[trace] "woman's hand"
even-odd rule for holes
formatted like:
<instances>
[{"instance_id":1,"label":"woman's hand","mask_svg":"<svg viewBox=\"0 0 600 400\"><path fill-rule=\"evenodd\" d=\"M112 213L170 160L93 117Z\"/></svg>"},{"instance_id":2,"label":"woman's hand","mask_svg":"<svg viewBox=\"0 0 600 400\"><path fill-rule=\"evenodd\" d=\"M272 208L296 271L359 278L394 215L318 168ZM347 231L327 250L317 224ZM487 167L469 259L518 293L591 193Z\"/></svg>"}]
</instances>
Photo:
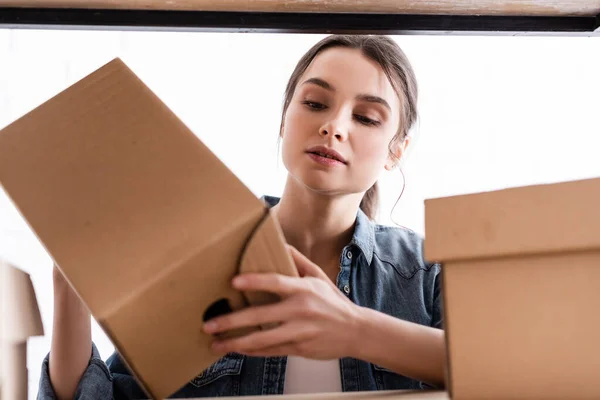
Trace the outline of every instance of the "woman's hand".
<instances>
[{"instance_id":1,"label":"woman's hand","mask_svg":"<svg viewBox=\"0 0 600 400\"><path fill-rule=\"evenodd\" d=\"M207 333L216 334L239 328L260 326L273 323L278 324L275 328L254 332L241 337L230 339L216 339L213 344L213 349L218 353L235 352L255 356L274 356L295 355L313 359L331 359L352 356L354 352L361 312L359 307L346 298L330 280L320 267L310 261L298 251L290 246L289 249L301 277L297 278L276 274L244 274L236 277L233 281L234 288L245 291L263 291L275 293L283 300L274 304L251 307L208 321L204 328Z\"/></svg>"}]
</instances>

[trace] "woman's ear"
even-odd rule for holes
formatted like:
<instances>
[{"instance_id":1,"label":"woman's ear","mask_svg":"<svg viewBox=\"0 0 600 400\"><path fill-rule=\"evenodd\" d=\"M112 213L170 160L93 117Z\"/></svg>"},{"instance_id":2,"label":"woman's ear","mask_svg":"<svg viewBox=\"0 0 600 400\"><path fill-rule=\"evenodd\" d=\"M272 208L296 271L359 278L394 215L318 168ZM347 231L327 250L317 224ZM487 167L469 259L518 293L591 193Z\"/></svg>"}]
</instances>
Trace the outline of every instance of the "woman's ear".
<instances>
[{"instance_id":1,"label":"woman's ear","mask_svg":"<svg viewBox=\"0 0 600 400\"><path fill-rule=\"evenodd\" d=\"M388 155L388 160L385 165L386 170L390 171L396 167L400 161L408 146L410 142L410 138L407 136L401 141L393 146L391 150L391 154Z\"/></svg>"}]
</instances>

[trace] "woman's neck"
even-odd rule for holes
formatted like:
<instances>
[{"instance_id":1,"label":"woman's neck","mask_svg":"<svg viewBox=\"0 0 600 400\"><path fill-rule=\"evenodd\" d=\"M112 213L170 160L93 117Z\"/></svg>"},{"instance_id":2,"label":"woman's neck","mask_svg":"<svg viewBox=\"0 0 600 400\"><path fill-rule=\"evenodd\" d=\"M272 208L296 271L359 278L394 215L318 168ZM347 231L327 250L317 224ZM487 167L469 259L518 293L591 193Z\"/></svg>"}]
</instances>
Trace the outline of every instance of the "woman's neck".
<instances>
[{"instance_id":1,"label":"woman's neck","mask_svg":"<svg viewBox=\"0 0 600 400\"><path fill-rule=\"evenodd\" d=\"M293 177L288 177L284 192L279 203L272 209L282 229L287 242L295 247L312 261L323 268L331 276L330 272L336 276L337 271L327 271L328 268L336 268L342 250L350 241L353 234L357 211L362 198L360 194L337 196L320 194L299 185Z\"/></svg>"}]
</instances>

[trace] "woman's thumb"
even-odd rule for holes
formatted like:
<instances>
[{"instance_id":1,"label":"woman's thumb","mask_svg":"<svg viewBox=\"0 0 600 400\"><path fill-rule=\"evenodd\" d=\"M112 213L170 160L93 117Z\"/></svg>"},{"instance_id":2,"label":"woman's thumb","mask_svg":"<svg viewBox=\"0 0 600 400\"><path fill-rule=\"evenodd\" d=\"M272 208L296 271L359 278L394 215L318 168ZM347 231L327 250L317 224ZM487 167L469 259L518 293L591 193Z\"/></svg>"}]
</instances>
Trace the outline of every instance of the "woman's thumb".
<instances>
[{"instance_id":1,"label":"woman's thumb","mask_svg":"<svg viewBox=\"0 0 600 400\"><path fill-rule=\"evenodd\" d=\"M289 251L295 263L297 269L301 277L305 277L306 276L319 278L329 280L329 279L323 270L317 265L311 261L293 246L287 245Z\"/></svg>"}]
</instances>

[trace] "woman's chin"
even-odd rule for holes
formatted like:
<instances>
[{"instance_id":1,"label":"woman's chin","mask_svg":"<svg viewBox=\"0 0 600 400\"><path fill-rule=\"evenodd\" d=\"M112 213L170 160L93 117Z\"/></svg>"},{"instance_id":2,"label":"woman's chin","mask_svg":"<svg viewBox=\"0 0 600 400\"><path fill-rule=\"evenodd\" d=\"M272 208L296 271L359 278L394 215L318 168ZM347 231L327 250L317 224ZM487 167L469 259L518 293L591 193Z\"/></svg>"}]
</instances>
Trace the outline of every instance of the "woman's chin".
<instances>
[{"instance_id":1,"label":"woman's chin","mask_svg":"<svg viewBox=\"0 0 600 400\"><path fill-rule=\"evenodd\" d=\"M304 181L303 183L304 187L310 191L317 194L326 195L338 195L350 192L338 183L334 182L329 182L321 180Z\"/></svg>"},{"instance_id":2,"label":"woman's chin","mask_svg":"<svg viewBox=\"0 0 600 400\"><path fill-rule=\"evenodd\" d=\"M336 194L352 192L352 190L348 190L350 185L345 185L343 177L330 173L324 173L324 171L307 170L295 171L289 171L288 169L289 176L300 185L297 186L307 189L312 192L323 194Z\"/></svg>"}]
</instances>

